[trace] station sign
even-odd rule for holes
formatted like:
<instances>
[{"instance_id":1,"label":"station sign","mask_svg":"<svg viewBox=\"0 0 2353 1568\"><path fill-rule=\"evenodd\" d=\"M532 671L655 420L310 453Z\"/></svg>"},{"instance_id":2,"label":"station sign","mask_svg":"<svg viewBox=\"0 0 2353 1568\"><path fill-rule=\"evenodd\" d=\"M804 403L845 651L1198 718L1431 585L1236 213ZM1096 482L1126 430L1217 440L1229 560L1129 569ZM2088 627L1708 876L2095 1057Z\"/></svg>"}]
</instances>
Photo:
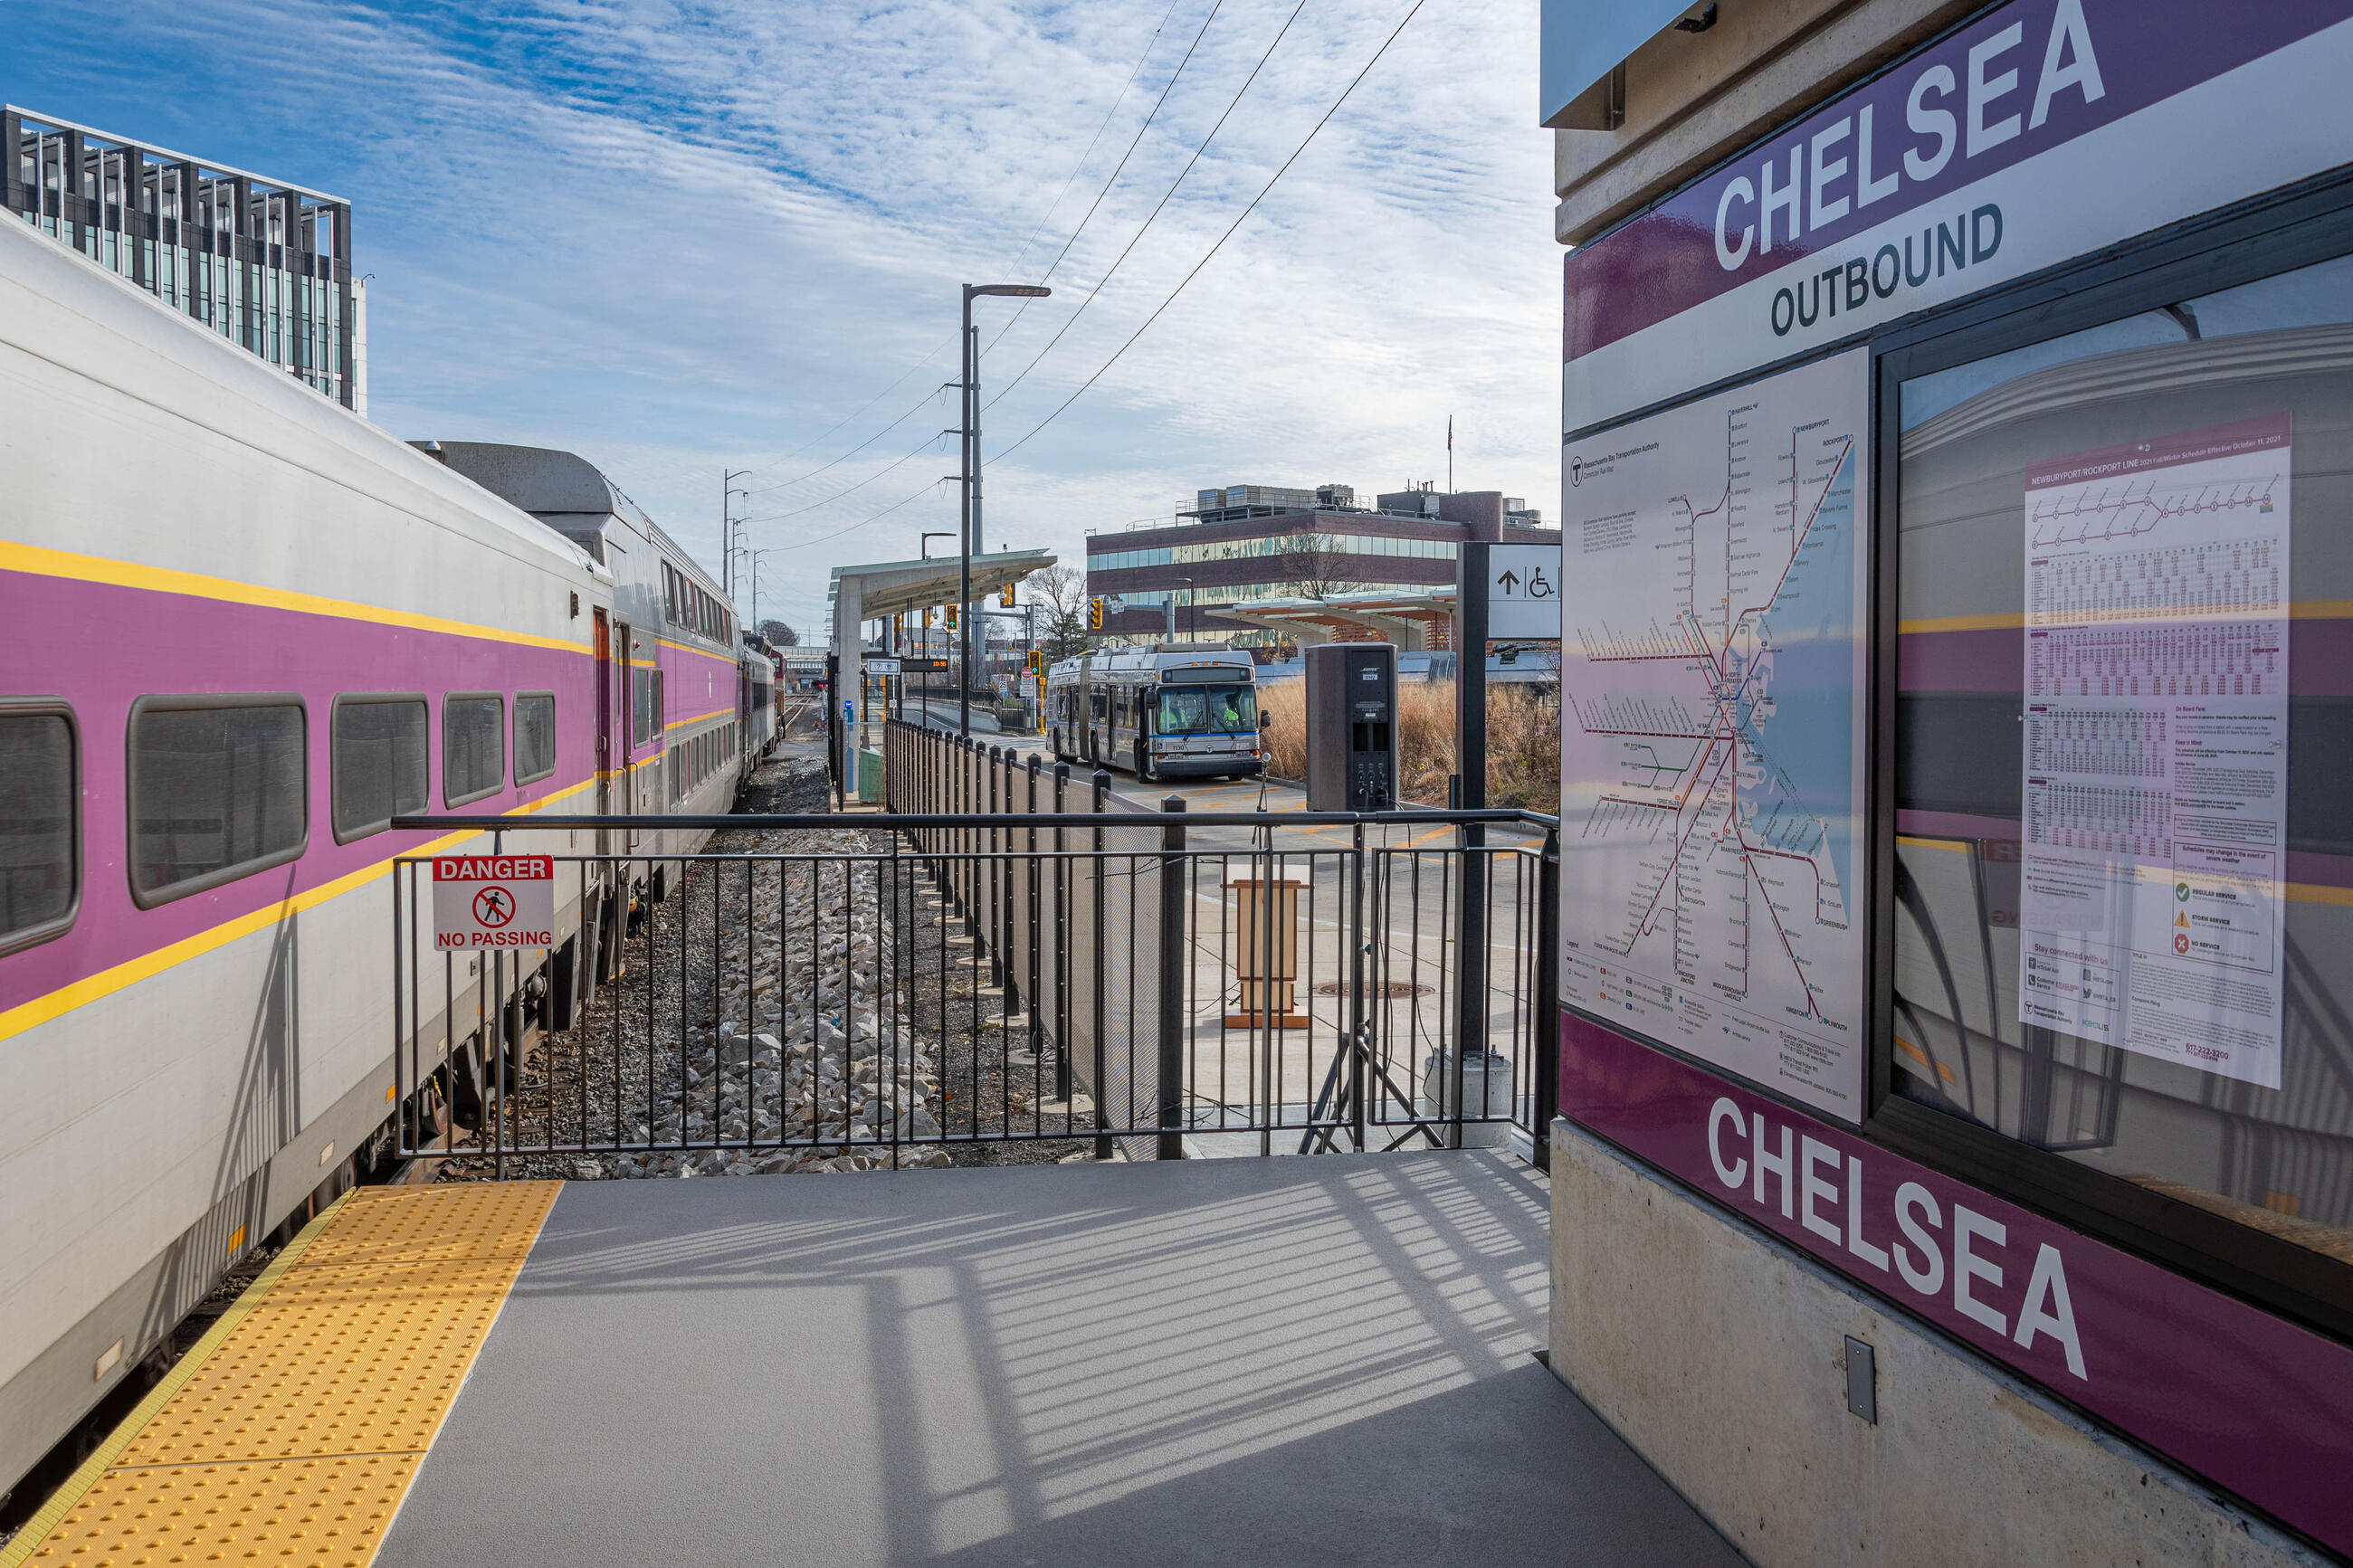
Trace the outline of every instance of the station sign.
<instances>
[{"instance_id":1,"label":"station sign","mask_svg":"<svg viewBox=\"0 0 2353 1568\"><path fill-rule=\"evenodd\" d=\"M437 856L433 861L435 947L440 951L550 948L554 945L554 859L544 856Z\"/></svg>"},{"instance_id":2,"label":"station sign","mask_svg":"<svg viewBox=\"0 0 2353 1568\"><path fill-rule=\"evenodd\" d=\"M869 677L895 677L901 675L902 664L901 658L868 656L862 659L863 669Z\"/></svg>"},{"instance_id":3,"label":"station sign","mask_svg":"<svg viewBox=\"0 0 2353 1568\"><path fill-rule=\"evenodd\" d=\"M1496 545L1488 548L1488 634L1491 639L1554 639L1562 637L1560 593L1563 550L1559 545Z\"/></svg>"}]
</instances>

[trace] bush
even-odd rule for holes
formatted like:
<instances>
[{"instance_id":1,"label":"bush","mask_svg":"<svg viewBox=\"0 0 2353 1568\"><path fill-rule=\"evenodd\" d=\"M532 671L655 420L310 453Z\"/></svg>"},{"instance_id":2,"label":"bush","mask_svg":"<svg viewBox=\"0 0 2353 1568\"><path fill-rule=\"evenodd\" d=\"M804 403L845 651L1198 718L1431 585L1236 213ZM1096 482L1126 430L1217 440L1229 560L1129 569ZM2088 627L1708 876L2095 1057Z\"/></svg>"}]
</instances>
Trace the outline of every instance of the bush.
<instances>
[{"instance_id":1,"label":"bush","mask_svg":"<svg viewBox=\"0 0 2353 1568\"><path fill-rule=\"evenodd\" d=\"M1517 685L1490 688L1488 698L1487 789L1489 804L1556 814L1559 805L1560 714L1557 688ZM1456 769L1454 740L1456 686L1450 682L1409 682L1399 690L1398 741L1399 794L1409 803L1444 806L1449 778ZM1303 782L1305 772L1304 680L1290 679L1260 689L1261 710L1273 717L1266 736L1268 772L1279 778Z\"/></svg>"}]
</instances>

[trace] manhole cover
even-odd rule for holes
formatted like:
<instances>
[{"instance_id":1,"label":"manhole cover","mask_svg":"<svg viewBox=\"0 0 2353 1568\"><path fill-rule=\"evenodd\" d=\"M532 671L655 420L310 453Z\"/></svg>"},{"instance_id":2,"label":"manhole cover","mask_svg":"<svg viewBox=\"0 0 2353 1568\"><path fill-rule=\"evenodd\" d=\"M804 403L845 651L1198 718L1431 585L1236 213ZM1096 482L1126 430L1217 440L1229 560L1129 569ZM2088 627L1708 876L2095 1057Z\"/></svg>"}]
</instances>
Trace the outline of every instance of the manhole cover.
<instances>
[{"instance_id":1,"label":"manhole cover","mask_svg":"<svg viewBox=\"0 0 2353 1568\"><path fill-rule=\"evenodd\" d=\"M1367 986L1367 993L1374 996L1392 999L1433 994L1436 988L1430 985L1406 982L1391 981ZM1316 984L1314 993L1320 996L1335 997L1343 994L1343 984L1335 980L1329 980Z\"/></svg>"}]
</instances>

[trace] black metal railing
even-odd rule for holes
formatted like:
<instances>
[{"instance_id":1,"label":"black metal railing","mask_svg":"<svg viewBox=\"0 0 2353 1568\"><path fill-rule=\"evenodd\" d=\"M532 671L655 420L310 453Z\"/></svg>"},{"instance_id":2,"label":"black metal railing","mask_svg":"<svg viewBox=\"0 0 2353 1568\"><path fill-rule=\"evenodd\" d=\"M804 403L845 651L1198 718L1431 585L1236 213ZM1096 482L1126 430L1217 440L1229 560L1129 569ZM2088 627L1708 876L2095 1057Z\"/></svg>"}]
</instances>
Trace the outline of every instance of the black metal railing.
<instances>
[{"instance_id":1,"label":"black metal railing","mask_svg":"<svg viewBox=\"0 0 2353 1568\"><path fill-rule=\"evenodd\" d=\"M902 1164L959 1144L1049 1139L1131 1157L1503 1143L1519 1128L1541 1158L1551 1107L1558 839L1552 819L1518 812L1192 813L1175 796L1148 811L1111 794L1110 777L895 722L884 733L888 807L882 814L659 819L666 854L556 853L559 944L552 954L465 956L435 951L428 858L402 858L394 879L403 1152L486 1154L500 1163L598 1156L760 1169L857 1153ZM495 851L544 853L548 836L622 824L594 817L519 827L512 817L403 818L396 826L489 832Z\"/></svg>"}]
</instances>

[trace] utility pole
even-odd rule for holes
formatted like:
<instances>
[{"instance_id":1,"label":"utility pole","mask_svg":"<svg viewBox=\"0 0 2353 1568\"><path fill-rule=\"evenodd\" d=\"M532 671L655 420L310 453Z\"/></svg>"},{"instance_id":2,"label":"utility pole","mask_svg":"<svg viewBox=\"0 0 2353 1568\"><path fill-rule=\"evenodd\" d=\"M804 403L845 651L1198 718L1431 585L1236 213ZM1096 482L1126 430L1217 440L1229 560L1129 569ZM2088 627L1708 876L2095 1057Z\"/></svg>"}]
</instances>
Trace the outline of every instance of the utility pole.
<instances>
[{"instance_id":1,"label":"utility pole","mask_svg":"<svg viewBox=\"0 0 2353 1568\"><path fill-rule=\"evenodd\" d=\"M959 602L961 605L959 692L959 735L969 736L969 694L975 658L976 634L970 563L980 539L981 510L976 331L973 323L972 300L977 295L1046 298L1051 290L1039 285L963 285L963 416L959 421L963 440L962 553L959 580Z\"/></svg>"},{"instance_id":2,"label":"utility pole","mask_svg":"<svg viewBox=\"0 0 2353 1568\"><path fill-rule=\"evenodd\" d=\"M961 447L961 496L959 598L961 622L957 662L959 736L969 737L970 730L971 566L974 543L975 504L973 419L976 374L975 337L972 321L973 286L966 284L963 292L961 402L959 426Z\"/></svg>"},{"instance_id":3,"label":"utility pole","mask_svg":"<svg viewBox=\"0 0 2353 1568\"><path fill-rule=\"evenodd\" d=\"M733 479L750 476L751 470L723 470L723 590L732 601L734 596L734 559L733 520L732 514L732 498L741 492L733 489Z\"/></svg>"}]
</instances>

